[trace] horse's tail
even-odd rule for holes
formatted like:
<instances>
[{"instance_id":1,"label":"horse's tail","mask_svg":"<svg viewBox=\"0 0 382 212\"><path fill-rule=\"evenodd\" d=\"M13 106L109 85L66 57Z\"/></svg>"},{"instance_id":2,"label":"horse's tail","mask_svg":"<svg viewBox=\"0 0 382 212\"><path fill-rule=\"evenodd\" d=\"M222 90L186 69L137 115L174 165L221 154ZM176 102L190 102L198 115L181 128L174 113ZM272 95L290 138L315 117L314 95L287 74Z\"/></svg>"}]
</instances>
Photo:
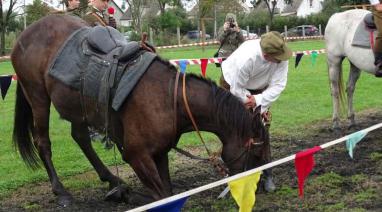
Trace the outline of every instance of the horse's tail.
<instances>
[{"instance_id":1,"label":"horse's tail","mask_svg":"<svg viewBox=\"0 0 382 212\"><path fill-rule=\"evenodd\" d=\"M33 116L31 107L26 98L21 87L19 81L17 84L16 95L15 114L14 121L13 138L13 142L15 146L19 151L19 152L27 166L33 169L40 168L39 160L36 149L32 141L31 135L33 124Z\"/></svg>"}]
</instances>

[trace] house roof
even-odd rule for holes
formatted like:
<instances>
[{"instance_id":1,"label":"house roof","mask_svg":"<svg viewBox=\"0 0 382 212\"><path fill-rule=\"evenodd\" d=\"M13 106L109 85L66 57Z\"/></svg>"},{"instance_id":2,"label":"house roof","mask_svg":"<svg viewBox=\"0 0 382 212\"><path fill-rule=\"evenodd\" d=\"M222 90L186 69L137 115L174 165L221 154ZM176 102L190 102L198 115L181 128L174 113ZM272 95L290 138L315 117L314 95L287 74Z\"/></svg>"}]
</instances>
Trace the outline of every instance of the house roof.
<instances>
[{"instance_id":1,"label":"house roof","mask_svg":"<svg viewBox=\"0 0 382 212\"><path fill-rule=\"evenodd\" d=\"M126 20L129 21L127 20L132 20L132 14L130 9L128 9L124 14L123 12L123 16L119 19L122 20Z\"/></svg>"}]
</instances>

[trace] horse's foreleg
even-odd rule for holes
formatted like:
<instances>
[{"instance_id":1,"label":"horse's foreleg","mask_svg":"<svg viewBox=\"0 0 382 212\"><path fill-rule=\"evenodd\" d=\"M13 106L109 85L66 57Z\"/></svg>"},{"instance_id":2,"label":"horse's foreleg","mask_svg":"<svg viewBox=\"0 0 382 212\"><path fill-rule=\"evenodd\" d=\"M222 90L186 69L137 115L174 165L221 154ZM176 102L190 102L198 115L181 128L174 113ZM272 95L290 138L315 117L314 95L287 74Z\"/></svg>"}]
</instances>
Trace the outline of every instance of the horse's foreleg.
<instances>
[{"instance_id":1,"label":"horse's foreleg","mask_svg":"<svg viewBox=\"0 0 382 212\"><path fill-rule=\"evenodd\" d=\"M73 139L75 140L82 150L87 158L95 169L101 181L105 181L109 182L109 186L111 190L112 189L122 184L126 184L120 178L112 174L109 169L105 166L98 156L96 152L94 150L91 144L91 140L89 136L88 126L84 123L72 123L72 127L71 131Z\"/></svg>"},{"instance_id":2,"label":"horse's foreleg","mask_svg":"<svg viewBox=\"0 0 382 212\"><path fill-rule=\"evenodd\" d=\"M155 162L164 186L164 190L166 190L166 193L172 194L172 189L170 176L169 171L169 163L168 156L166 153L164 156L158 157L155 158Z\"/></svg>"},{"instance_id":3,"label":"horse's foreleg","mask_svg":"<svg viewBox=\"0 0 382 212\"><path fill-rule=\"evenodd\" d=\"M50 103L47 97L46 101L41 99L41 102L35 100L33 103L33 109L32 107L34 122L33 133L33 139L38 151L40 157L46 169L52 186L52 190L54 194L58 196L58 204L65 207L70 204L72 200L72 196L66 190L60 181L58 177L52 161L51 142L49 138L49 123Z\"/></svg>"},{"instance_id":4,"label":"horse's foreleg","mask_svg":"<svg viewBox=\"0 0 382 212\"><path fill-rule=\"evenodd\" d=\"M142 152L143 151L138 151L139 153L135 155L132 153L128 153L130 159L129 163L143 184L153 192L151 192L153 199L158 200L170 196L171 192L167 189L163 182L159 173L164 170L157 170L156 164L153 159L150 155ZM162 167L165 163L162 160Z\"/></svg>"},{"instance_id":5,"label":"horse's foreleg","mask_svg":"<svg viewBox=\"0 0 382 212\"><path fill-rule=\"evenodd\" d=\"M347 90L346 88L347 94L348 106L348 110L347 115L348 113L348 118L350 122L349 128L353 127L356 125L355 120L355 118L353 106L353 96L355 88L356 83L360 76L361 70L354 65L355 64L350 63L351 67L350 68L349 78L347 84Z\"/></svg>"},{"instance_id":6,"label":"horse's foreleg","mask_svg":"<svg viewBox=\"0 0 382 212\"><path fill-rule=\"evenodd\" d=\"M333 129L338 130L340 129L339 121L340 121L339 115L340 107L340 91L341 75L342 67L341 69L342 58L328 54L327 59L329 71L329 78L330 82L332 99L333 107L333 114L332 118L333 122Z\"/></svg>"}]
</instances>

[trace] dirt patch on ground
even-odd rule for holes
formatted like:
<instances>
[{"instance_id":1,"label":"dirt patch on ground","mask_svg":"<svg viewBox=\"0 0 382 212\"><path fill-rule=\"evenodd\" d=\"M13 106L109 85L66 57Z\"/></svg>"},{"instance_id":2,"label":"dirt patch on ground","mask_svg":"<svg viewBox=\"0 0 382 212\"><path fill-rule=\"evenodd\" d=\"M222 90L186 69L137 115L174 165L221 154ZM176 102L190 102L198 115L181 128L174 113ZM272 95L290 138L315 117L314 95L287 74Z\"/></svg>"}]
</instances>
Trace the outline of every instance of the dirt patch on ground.
<instances>
[{"instance_id":1,"label":"dirt patch on ground","mask_svg":"<svg viewBox=\"0 0 382 212\"><path fill-rule=\"evenodd\" d=\"M350 158L343 144L326 149L315 156L316 166L306 183L304 200L297 197L297 182L293 163L288 163L274 169L275 180L278 190L273 194L258 193L255 211L336 211L341 210L382 211L382 130L378 129L368 134L355 148L354 159ZM92 171L83 174L66 178L63 181L75 198L75 203L66 208L59 208L51 191L50 183L46 182L30 185L17 189L8 197L1 200L0 211L27 211L31 210L42 211L124 211L139 206L104 201L104 196L107 191L107 185L99 183L96 173ZM210 165L203 162L188 159L183 156L173 153L171 157L171 173L175 194L221 179ZM277 159L287 156L305 148L309 148L332 140L357 130L342 129L342 135L338 135L330 130L330 120L302 129L308 131L304 136L296 137L272 137L272 148L273 158ZM219 187L191 196L185 206L185 211L222 211L235 210L236 206L233 200L229 195L224 200L216 200L217 196L225 187ZM358 128L363 129L382 121L382 111L367 111L358 115ZM125 165L119 167L120 175L133 190L147 192L130 168ZM197 147L190 150L195 153L204 152L203 147ZM111 167L115 174L115 167Z\"/></svg>"}]
</instances>

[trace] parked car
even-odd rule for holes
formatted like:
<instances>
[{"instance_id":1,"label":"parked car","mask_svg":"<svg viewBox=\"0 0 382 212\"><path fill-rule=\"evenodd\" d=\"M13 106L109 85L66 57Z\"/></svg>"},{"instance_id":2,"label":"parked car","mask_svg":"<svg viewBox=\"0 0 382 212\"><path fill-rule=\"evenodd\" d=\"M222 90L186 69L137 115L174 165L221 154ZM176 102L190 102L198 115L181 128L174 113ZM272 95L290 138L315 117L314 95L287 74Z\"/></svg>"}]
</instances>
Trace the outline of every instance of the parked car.
<instances>
[{"instance_id":1,"label":"parked car","mask_svg":"<svg viewBox=\"0 0 382 212\"><path fill-rule=\"evenodd\" d=\"M319 35L319 30L313 25L302 25L300 26L299 26L292 28L287 31L287 35L288 37L295 36L303 36L303 28L305 31L305 36L312 36ZM282 35L285 36L285 32L282 33Z\"/></svg>"},{"instance_id":2,"label":"parked car","mask_svg":"<svg viewBox=\"0 0 382 212\"><path fill-rule=\"evenodd\" d=\"M242 28L241 33L242 33L245 40L250 39L257 39L258 37L259 36L255 33L251 33L246 30L243 30Z\"/></svg>"},{"instance_id":3,"label":"parked car","mask_svg":"<svg viewBox=\"0 0 382 212\"><path fill-rule=\"evenodd\" d=\"M192 30L194 31L188 31L186 35L187 38L190 39L199 39L199 36L203 35L202 34L202 32L197 30ZM210 35L206 33L205 36L206 39L210 39L211 37Z\"/></svg>"}]
</instances>

